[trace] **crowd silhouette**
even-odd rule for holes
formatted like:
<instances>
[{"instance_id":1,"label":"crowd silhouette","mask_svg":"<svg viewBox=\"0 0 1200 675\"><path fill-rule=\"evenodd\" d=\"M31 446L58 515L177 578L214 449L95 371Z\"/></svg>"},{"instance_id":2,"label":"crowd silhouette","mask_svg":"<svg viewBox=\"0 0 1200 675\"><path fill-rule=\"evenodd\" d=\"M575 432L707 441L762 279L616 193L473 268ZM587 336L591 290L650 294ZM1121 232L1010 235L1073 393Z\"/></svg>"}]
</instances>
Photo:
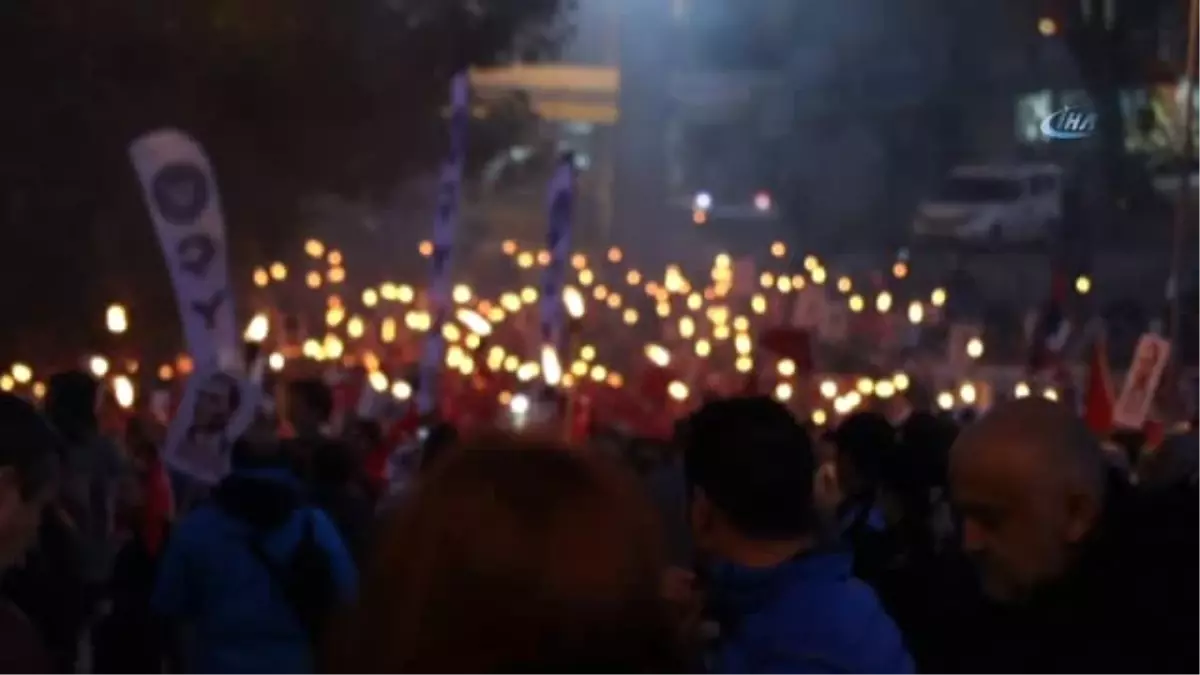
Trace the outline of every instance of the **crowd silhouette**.
<instances>
[{"instance_id":1,"label":"crowd silhouette","mask_svg":"<svg viewBox=\"0 0 1200 675\"><path fill-rule=\"evenodd\" d=\"M571 445L547 429L464 435L445 420L404 439L370 419L338 418L330 389L316 380L295 380L232 447L232 471L217 486L200 486L163 466L163 430L145 419L128 419L118 438L101 428L96 381L79 372L52 378L42 409L12 395L0 395L0 671L30 672L1193 672L1198 662L1197 441L1192 428L1147 451L1121 437L1097 438L1071 408L1037 397L1002 403L970 423L917 410L898 422L873 412L857 412L829 431L806 426L771 398L751 396L710 401L678 423L670 443L602 435Z\"/></svg>"}]
</instances>

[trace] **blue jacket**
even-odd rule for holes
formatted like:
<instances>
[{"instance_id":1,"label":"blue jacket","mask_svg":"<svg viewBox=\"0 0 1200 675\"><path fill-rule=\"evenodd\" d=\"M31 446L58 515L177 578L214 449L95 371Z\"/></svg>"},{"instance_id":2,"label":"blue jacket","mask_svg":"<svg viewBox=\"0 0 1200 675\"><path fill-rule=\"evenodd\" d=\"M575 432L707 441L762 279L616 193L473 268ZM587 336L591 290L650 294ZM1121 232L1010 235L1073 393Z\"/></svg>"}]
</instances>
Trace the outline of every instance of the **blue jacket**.
<instances>
[{"instance_id":1,"label":"blue jacket","mask_svg":"<svg viewBox=\"0 0 1200 675\"><path fill-rule=\"evenodd\" d=\"M309 636L293 612L277 581L248 546L257 531L265 534L262 548L281 565L287 564L311 517L316 541L328 554L335 582L345 601L351 600L357 581L355 567L333 524L322 511L303 505L300 482L284 468L235 471L216 491L232 498L207 501L183 518L172 535L162 561L152 601L154 611L185 623L193 639L185 659L188 672L225 673L306 673L314 670Z\"/></svg>"},{"instance_id":2,"label":"blue jacket","mask_svg":"<svg viewBox=\"0 0 1200 675\"><path fill-rule=\"evenodd\" d=\"M689 519L687 486L682 464L678 462L671 462L657 468L644 477L650 497L660 516L667 545L669 560L671 564L683 567L689 567L694 560L691 526Z\"/></svg>"},{"instance_id":3,"label":"blue jacket","mask_svg":"<svg viewBox=\"0 0 1200 675\"><path fill-rule=\"evenodd\" d=\"M721 632L709 669L720 673L911 673L915 669L899 631L868 586L851 575L852 556L838 552L810 552L773 568L752 569L721 562L714 566L710 583L712 604Z\"/></svg>"}]
</instances>

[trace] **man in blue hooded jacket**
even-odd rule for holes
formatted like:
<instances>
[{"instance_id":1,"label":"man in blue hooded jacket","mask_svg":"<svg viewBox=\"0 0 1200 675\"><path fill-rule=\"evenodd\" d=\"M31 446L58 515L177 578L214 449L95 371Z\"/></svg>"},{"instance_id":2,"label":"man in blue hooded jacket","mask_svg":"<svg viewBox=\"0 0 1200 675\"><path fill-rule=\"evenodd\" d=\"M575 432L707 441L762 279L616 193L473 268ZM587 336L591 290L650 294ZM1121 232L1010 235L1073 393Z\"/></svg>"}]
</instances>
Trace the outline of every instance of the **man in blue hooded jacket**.
<instances>
[{"instance_id":1,"label":"man in blue hooded jacket","mask_svg":"<svg viewBox=\"0 0 1200 675\"><path fill-rule=\"evenodd\" d=\"M320 510L307 505L303 499L302 485L276 443L252 444L240 442L233 447L233 472L217 486L212 498L185 516L173 533L160 568L152 604L157 613L177 621L185 631L184 658L187 672L222 673L307 673L315 670L312 648L314 638L281 576L307 536L325 554L329 579L325 580L342 602L350 601L357 583L355 566L332 521Z\"/></svg>"},{"instance_id":2,"label":"man in blue hooded jacket","mask_svg":"<svg viewBox=\"0 0 1200 675\"><path fill-rule=\"evenodd\" d=\"M815 461L810 438L786 409L768 398L741 398L707 404L690 419L682 435L692 528L697 550L705 557L698 570L705 581L708 612L717 623L719 634L708 657L709 670L722 673L911 673L914 666L898 630L869 587L852 576L852 555L822 547L817 538L813 499Z\"/></svg>"}]
</instances>

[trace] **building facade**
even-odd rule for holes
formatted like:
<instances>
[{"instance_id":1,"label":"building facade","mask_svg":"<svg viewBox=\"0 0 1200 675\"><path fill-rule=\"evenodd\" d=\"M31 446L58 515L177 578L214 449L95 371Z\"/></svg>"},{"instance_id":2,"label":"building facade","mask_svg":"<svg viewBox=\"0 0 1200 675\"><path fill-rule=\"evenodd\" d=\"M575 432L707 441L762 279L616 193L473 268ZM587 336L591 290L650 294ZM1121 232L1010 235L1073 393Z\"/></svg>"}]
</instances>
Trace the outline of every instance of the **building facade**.
<instances>
[{"instance_id":1,"label":"building facade","mask_svg":"<svg viewBox=\"0 0 1200 675\"><path fill-rule=\"evenodd\" d=\"M619 241L652 251L753 249L774 240L849 252L907 244L915 202L936 189L956 163L1078 162L1079 147L1047 144L1036 129L1043 116L1078 99L1082 74L1062 42L1044 32L1039 2L928 0L819 3L790 0L579 0L574 38L558 64L518 65L475 74L477 90L524 90L563 147L585 148L590 175L585 180L594 209L590 238ZM1161 147L1170 140L1173 93L1134 88L1122 108L1132 147ZM1163 121L1148 132L1138 126L1139 111L1148 108ZM1178 34L1159 38L1167 57L1177 51Z\"/></svg>"}]
</instances>

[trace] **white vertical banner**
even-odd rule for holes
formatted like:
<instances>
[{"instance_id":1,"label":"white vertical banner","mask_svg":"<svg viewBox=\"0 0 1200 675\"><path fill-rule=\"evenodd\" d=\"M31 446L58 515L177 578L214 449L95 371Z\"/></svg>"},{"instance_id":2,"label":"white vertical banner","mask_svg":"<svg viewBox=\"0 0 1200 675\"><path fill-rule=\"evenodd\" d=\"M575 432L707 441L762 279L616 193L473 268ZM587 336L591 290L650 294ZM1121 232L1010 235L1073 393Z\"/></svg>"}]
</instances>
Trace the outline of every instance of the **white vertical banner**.
<instances>
[{"instance_id":1,"label":"white vertical banner","mask_svg":"<svg viewBox=\"0 0 1200 675\"><path fill-rule=\"evenodd\" d=\"M543 274L540 311L541 343L561 351L567 314L563 302L563 294L571 249L571 230L575 191L575 161L573 153L566 153L560 160L549 187L547 244L550 260Z\"/></svg>"},{"instance_id":2,"label":"white vertical banner","mask_svg":"<svg viewBox=\"0 0 1200 675\"><path fill-rule=\"evenodd\" d=\"M1118 427L1138 429L1143 426L1148 415L1171 352L1171 342L1151 333L1142 334L1136 346L1131 364L1119 397L1115 403L1113 420Z\"/></svg>"},{"instance_id":3,"label":"white vertical banner","mask_svg":"<svg viewBox=\"0 0 1200 675\"><path fill-rule=\"evenodd\" d=\"M141 136L132 143L129 150L167 265L176 295L188 351L198 368L236 368L241 362L241 343L228 280L225 227L215 178L209 161L200 145L186 134L175 129L162 129Z\"/></svg>"},{"instance_id":4,"label":"white vertical banner","mask_svg":"<svg viewBox=\"0 0 1200 675\"><path fill-rule=\"evenodd\" d=\"M129 152L173 282L188 350L196 365L177 413L170 422L163 459L172 468L205 483L215 483L228 472L233 441L252 423L262 392L244 377L241 336L236 321L227 270L227 254L224 224L214 173L202 147L184 132L164 128L144 135L132 142Z\"/></svg>"},{"instance_id":5,"label":"white vertical banner","mask_svg":"<svg viewBox=\"0 0 1200 675\"><path fill-rule=\"evenodd\" d=\"M421 358L417 404L419 413L425 415L434 411L437 405L437 390L445 349L442 329L452 309L450 265L461 200L461 186L465 160L467 127L469 120L469 81L465 71L454 75L451 85L450 142L449 153L442 167L437 197L432 239L431 270L428 298L428 310L432 318Z\"/></svg>"}]
</instances>

